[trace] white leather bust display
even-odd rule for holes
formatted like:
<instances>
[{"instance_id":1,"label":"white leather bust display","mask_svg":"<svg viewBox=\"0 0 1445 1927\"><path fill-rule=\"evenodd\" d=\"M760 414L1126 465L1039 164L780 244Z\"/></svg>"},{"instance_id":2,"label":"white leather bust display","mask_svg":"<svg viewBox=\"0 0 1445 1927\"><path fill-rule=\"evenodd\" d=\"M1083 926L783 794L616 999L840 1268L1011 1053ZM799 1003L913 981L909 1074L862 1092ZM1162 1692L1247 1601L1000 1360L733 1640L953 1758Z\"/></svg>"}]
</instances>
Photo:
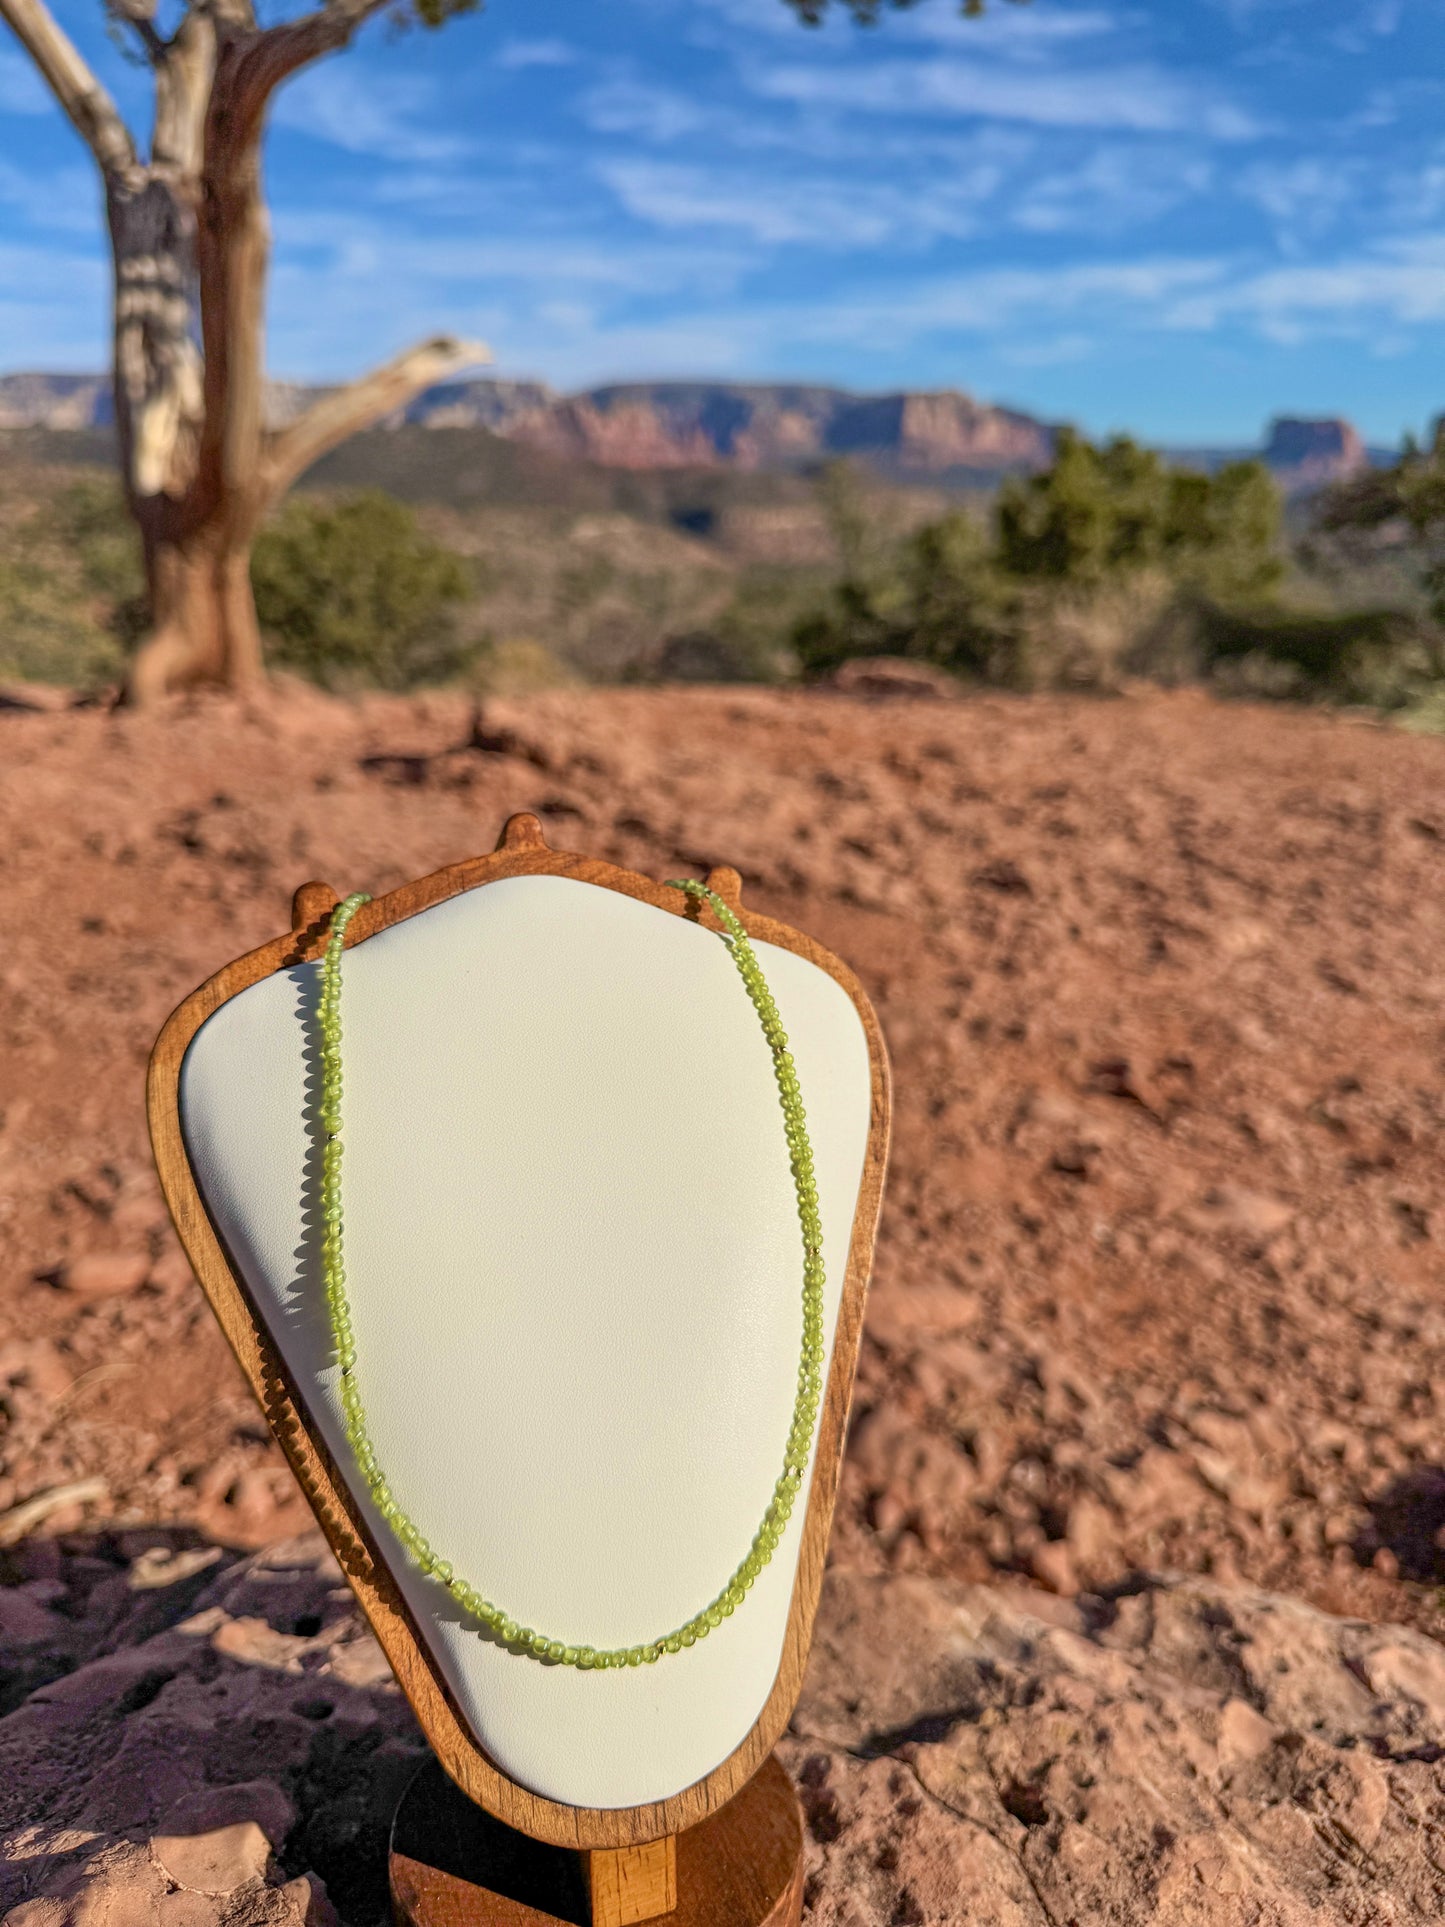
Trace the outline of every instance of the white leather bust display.
<instances>
[{"instance_id":1,"label":"white leather bust display","mask_svg":"<svg viewBox=\"0 0 1445 1927\"><path fill-rule=\"evenodd\" d=\"M771 1057L726 946L714 931L604 887L560 876L517 876L444 901L348 949L343 963L345 1222L359 1384L377 1454L398 1498L442 1556L517 1621L573 1644L632 1646L671 1630L714 1596L748 1549L782 1464L800 1351L803 1258ZM407 1600L426 1648L479 1747L520 1786L572 1807L626 1808L675 1795L717 1767L745 1737L767 1700L781 1657L805 1507L742 1607L704 1642L650 1666L597 1673L536 1663L491 1641L411 1565L353 1477L350 1489ZM201 1195L337 1466L349 1470L319 1272L318 964L304 964L259 981L221 1005L194 1036L180 1073L181 1128ZM778 946L755 944L790 1037L813 1143L824 1236L829 1354L868 1142L871 1089L865 1030L847 992L816 964Z\"/></svg>"}]
</instances>

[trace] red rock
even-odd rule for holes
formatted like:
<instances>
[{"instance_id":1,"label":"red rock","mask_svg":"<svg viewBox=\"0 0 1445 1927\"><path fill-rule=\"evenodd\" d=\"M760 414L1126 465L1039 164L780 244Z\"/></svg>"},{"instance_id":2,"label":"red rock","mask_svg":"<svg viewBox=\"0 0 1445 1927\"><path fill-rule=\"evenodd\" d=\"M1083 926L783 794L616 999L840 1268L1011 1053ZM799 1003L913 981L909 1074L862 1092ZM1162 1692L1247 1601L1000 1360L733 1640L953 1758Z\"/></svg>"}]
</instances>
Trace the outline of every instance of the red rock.
<instances>
[{"instance_id":1,"label":"red rock","mask_svg":"<svg viewBox=\"0 0 1445 1927\"><path fill-rule=\"evenodd\" d=\"M49 1339L39 1338L32 1340L14 1340L0 1348L0 1384L29 1386L51 1400L60 1397L72 1384L72 1372L59 1348Z\"/></svg>"},{"instance_id":2,"label":"red rock","mask_svg":"<svg viewBox=\"0 0 1445 1927\"><path fill-rule=\"evenodd\" d=\"M314 1873L306 1873L284 1884L279 1890L281 1896L290 1905L302 1927L341 1927L339 1917L329 1898L324 1882Z\"/></svg>"},{"instance_id":3,"label":"red rock","mask_svg":"<svg viewBox=\"0 0 1445 1927\"><path fill-rule=\"evenodd\" d=\"M1227 1769L1257 1758L1266 1753L1279 1737L1279 1733L1244 1700L1230 1699L1221 1711L1219 1722L1218 1749L1221 1765Z\"/></svg>"},{"instance_id":4,"label":"red rock","mask_svg":"<svg viewBox=\"0 0 1445 1927\"><path fill-rule=\"evenodd\" d=\"M1266 1195L1238 1185L1226 1184L1212 1188L1186 1215L1191 1225L1206 1233L1213 1231L1237 1232L1256 1239L1267 1240L1277 1235L1290 1223L1295 1214L1294 1208L1284 1200Z\"/></svg>"},{"instance_id":5,"label":"red rock","mask_svg":"<svg viewBox=\"0 0 1445 1927\"><path fill-rule=\"evenodd\" d=\"M127 1294L145 1282L150 1270L150 1259L147 1252L137 1248L87 1254L67 1264L58 1276L62 1288L80 1298L96 1299Z\"/></svg>"},{"instance_id":6,"label":"red rock","mask_svg":"<svg viewBox=\"0 0 1445 1927\"><path fill-rule=\"evenodd\" d=\"M1395 1644L1387 1641L1373 1651L1366 1662L1366 1670L1371 1688L1383 1701L1407 1700L1418 1704L1431 1721L1445 1725L1445 1650L1421 1643Z\"/></svg>"},{"instance_id":7,"label":"red rock","mask_svg":"<svg viewBox=\"0 0 1445 1927\"><path fill-rule=\"evenodd\" d=\"M56 1589L42 1582L37 1585L0 1588L0 1653L8 1652L19 1653L31 1648L48 1645L64 1646L73 1630L73 1624L47 1608Z\"/></svg>"},{"instance_id":8,"label":"red rock","mask_svg":"<svg viewBox=\"0 0 1445 1927\"><path fill-rule=\"evenodd\" d=\"M190 1287L196 1282L189 1261L177 1243L169 1241L151 1267L149 1282L164 1293L177 1293Z\"/></svg>"},{"instance_id":9,"label":"red rock","mask_svg":"<svg viewBox=\"0 0 1445 1927\"><path fill-rule=\"evenodd\" d=\"M1196 1694L1249 1701L1272 1727L1313 1736L1296 1769L1285 1745L1231 1769L1253 1850L1296 1884L1255 1906L1272 1927L1319 1874L1315 1916L1445 1918L1385 1818L1375 1891L1336 1896L1295 1828L1369 1812L1339 1755L1374 1751L1404 1810L1435 1824L1429 1749L1445 1742L1425 1691L1371 1690L1373 1655L1445 1633L1436 1463L1445 1387L1436 1186L1442 842L1418 827L1438 786L1439 743L1290 710L1149 691L1119 703L967 692L950 703L873 704L823 691L594 689L486 710L506 750L466 749L466 706L280 689L261 711L202 702L168 716L0 716L0 815L11 827L0 1004L16 1029L0 1053L0 1277L11 1289L90 1243L140 1244L105 1228L105 1207L148 1157L135 1078L170 1002L224 959L285 927L289 886L307 876L386 885L488 844L508 810L552 806L553 838L662 874L729 860L745 872L744 903L791 918L849 960L877 1001L895 1064L895 1143L856 1410L871 1417L845 1470L833 1555L879 1578L871 1626L898 1646L858 1701L856 1743L934 1720L1001 1721L1023 1765L983 1753L924 1799L979 1811L1019 1858L1066 1860L1079 1889L1050 1908L1111 1927L1156 1875L1147 1842L1103 1811L1141 1802L1115 1756L1159 1760L1129 1721ZM207 1779L293 1774L322 1733L393 1719L385 1662L355 1626L289 1647L291 1621L214 1579L215 1619L146 1654L102 1618L105 1582L70 1586L71 1549L34 1536L6 1552L8 1571L61 1585L77 1648L119 1637L136 1670L81 1667L0 1720L0 1761L17 1810L76 1819L75 1758L85 1758L103 1838L149 1837L175 1791ZM255 1409L176 1253L172 1289L92 1301L27 1287L0 1315L50 1351L7 1381L2 1506L102 1472L109 1492L100 1515L184 1527L244 1509L257 1533L292 1527ZM1079 1755L1103 1788L1081 1821L1038 1767L1075 1749L993 1698L960 1656L963 1617L1036 1641L1047 1611L1062 1611L1086 1649L1021 1668L1061 1724L1086 1693L1113 1692ZM1240 1870L1208 1824L1174 1814L1177 1849L1154 1859L1182 1915L1216 1901L1193 1869ZM969 1588L998 1560L1014 1571L1006 1597L892 1632L911 1587ZM1108 1628L1021 1574L1062 1529L1082 1586L1110 1589ZM1219 1739L1206 1718L1170 1714L1171 1745L1212 1776ZM0 1861L6 1904L34 1901L45 1846ZM63 1382L113 1358L133 1368L55 1413ZM424 760L425 783L398 788L363 761L393 751ZM1046 1173L1057 1148L1101 1144L1085 1182ZM107 1708L153 1691L113 1755ZM151 1625L173 1610L169 1587L126 1596ZM241 1620L237 1655L217 1666L212 1634ZM912 1901L859 1883L883 1921ZM1360 985L1345 999L1318 975L1323 958ZM1396 1580L1359 1563L1382 1546L1402 1561ZM293 1710L321 1693L335 1710L314 1724ZM1027 883L975 877L1002 856ZM16 1692L41 1644L10 1655ZM53 933L81 949L57 977ZM187 847L176 826L183 810L209 854Z\"/></svg>"},{"instance_id":10,"label":"red rock","mask_svg":"<svg viewBox=\"0 0 1445 1927\"><path fill-rule=\"evenodd\" d=\"M1080 1589L1079 1575L1069 1545L1062 1541L1050 1541L1036 1547L1030 1555L1029 1566L1035 1577L1052 1592L1065 1597L1073 1597Z\"/></svg>"},{"instance_id":11,"label":"red rock","mask_svg":"<svg viewBox=\"0 0 1445 1927\"><path fill-rule=\"evenodd\" d=\"M960 692L957 680L944 671L926 663L886 656L852 659L840 665L829 678L833 687L843 693L872 698L938 699L957 696Z\"/></svg>"},{"instance_id":12,"label":"red rock","mask_svg":"<svg viewBox=\"0 0 1445 1927\"><path fill-rule=\"evenodd\" d=\"M152 1849L164 1873L179 1886L194 1893L226 1895L248 1882L260 1880L270 1859L270 1843L255 1821L245 1820L201 1830L156 1835L152 1840Z\"/></svg>"},{"instance_id":13,"label":"red rock","mask_svg":"<svg viewBox=\"0 0 1445 1927\"><path fill-rule=\"evenodd\" d=\"M1338 418L1308 419L1281 417L1272 421L1263 458L1288 491L1315 489L1328 483L1343 480L1369 467L1370 456L1357 430L1348 421Z\"/></svg>"},{"instance_id":14,"label":"red rock","mask_svg":"<svg viewBox=\"0 0 1445 1927\"><path fill-rule=\"evenodd\" d=\"M261 1618L226 1619L212 1635L211 1642L215 1650L230 1658L252 1665L300 1673L300 1656L307 1644L306 1639L277 1631Z\"/></svg>"}]
</instances>

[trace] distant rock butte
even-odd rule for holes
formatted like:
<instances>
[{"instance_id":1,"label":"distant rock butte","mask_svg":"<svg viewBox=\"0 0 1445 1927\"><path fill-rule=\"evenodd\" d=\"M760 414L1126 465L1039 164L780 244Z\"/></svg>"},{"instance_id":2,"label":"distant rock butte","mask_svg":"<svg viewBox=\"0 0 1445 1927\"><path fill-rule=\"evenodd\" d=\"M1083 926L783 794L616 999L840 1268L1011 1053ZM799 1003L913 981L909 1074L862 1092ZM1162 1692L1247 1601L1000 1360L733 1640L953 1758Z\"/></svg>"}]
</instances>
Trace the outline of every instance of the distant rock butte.
<instances>
[{"instance_id":1,"label":"distant rock butte","mask_svg":"<svg viewBox=\"0 0 1445 1927\"><path fill-rule=\"evenodd\" d=\"M1313 420L1279 416L1272 422L1263 458L1271 469L1294 486L1313 487L1348 478L1371 464L1371 457L1361 437L1349 422L1336 418Z\"/></svg>"},{"instance_id":2,"label":"distant rock butte","mask_svg":"<svg viewBox=\"0 0 1445 1927\"><path fill-rule=\"evenodd\" d=\"M478 428L541 448L561 458L631 469L720 466L754 469L790 468L841 455L898 476L991 475L1036 469L1049 462L1055 430L1027 413L983 403L957 390L864 395L820 385L678 381L609 385L566 396L539 382L480 378L436 386L385 420L385 427ZM1281 417L1272 422L1261 456L1291 493L1341 479L1378 460L1348 421ZM69 430L109 426L112 415L108 381L100 376L20 373L0 377L0 427ZM278 381L268 387L272 420L285 422L328 389ZM1252 451L1200 449L1174 452L1176 458L1213 467L1225 457Z\"/></svg>"},{"instance_id":3,"label":"distant rock butte","mask_svg":"<svg viewBox=\"0 0 1445 1927\"><path fill-rule=\"evenodd\" d=\"M113 418L110 380L104 376L33 373L17 373L0 377L0 429L32 427L63 430L108 426Z\"/></svg>"},{"instance_id":4,"label":"distant rock butte","mask_svg":"<svg viewBox=\"0 0 1445 1927\"><path fill-rule=\"evenodd\" d=\"M841 389L814 385L689 382L614 384L567 397L538 382L478 379L439 385L386 419L386 427L479 428L541 448L559 457L633 469L710 466L776 470L843 455L901 474L935 475L954 470L990 474L1045 465L1053 445L1053 428L1023 413L987 405L957 391L860 396ZM0 427L66 430L106 427L113 418L107 382L99 376L23 373L0 377ZM267 394L272 421L285 422L327 389L274 381Z\"/></svg>"},{"instance_id":5,"label":"distant rock butte","mask_svg":"<svg viewBox=\"0 0 1445 1927\"><path fill-rule=\"evenodd\" d=\"M626 468L727 465L751 469L787 467L834 455L848 455L906 472L935 474L953 469L997 471L1038 467L1048 460L1054 431L1026 415L989 406L957 392L861 397L829 388L699 383L619 385L564 399L519 383L507 406L498 409L484 382L460 385L474 397L471 421L562 456ZM429 426L457 425L467 419L468 396L451 390L442 398L428 394L406 412L406 419Z\"/></svg>"}]
</instances>

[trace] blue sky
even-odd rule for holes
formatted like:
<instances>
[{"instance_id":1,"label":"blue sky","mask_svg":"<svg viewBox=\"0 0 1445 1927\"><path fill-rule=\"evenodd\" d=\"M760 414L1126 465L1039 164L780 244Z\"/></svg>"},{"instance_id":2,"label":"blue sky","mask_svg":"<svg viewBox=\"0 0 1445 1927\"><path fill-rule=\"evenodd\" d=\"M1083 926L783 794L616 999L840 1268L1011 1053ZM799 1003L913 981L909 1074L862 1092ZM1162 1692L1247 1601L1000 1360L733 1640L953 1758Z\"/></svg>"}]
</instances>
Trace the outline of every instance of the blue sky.
<instances>
[{"instance_id":1,"label":"blue sky","mask_svg":"<svg viewBox=\"0 0 1445 1927\"><path fill-rule=\"evenodd\" d=\"M267 152L276 241L269 360L278 375L335 379L438 327L479 335L494 345L497 370L575 387L603 379L671 375L818 379L863 388L955 386L1099 431L1120 426L1170 441L1251 441L1273 412L1348 413L1372 439L1390 442L1445 407L1445 0L1158 0L1137 6L1042 0L970 23L936 0L861 32L843 17L809 32L779 0L496 0L437 34L369 28L353 47L281 94ZM105 356L106 296L98 197L89 162L0 28L0 369L100 367ZM146 75L122 62L102 32L100 0L58 0L59 14L143 127Z\"/></svg>"}]
</instances>

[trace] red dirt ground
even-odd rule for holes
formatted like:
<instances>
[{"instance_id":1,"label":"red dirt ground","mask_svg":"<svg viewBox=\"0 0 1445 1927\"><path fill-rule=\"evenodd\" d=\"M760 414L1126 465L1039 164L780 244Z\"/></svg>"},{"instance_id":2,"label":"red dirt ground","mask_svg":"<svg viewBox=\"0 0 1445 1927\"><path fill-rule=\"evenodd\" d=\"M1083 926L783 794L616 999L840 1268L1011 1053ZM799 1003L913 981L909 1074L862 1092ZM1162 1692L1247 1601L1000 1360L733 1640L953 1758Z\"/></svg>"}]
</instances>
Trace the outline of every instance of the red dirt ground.
<instances>
[{"instance_id":1,"label":"red dirt ground","mask_svg":"<svg viewBox=\"0 0 1445 1927\"><path fill-rule=\"evenodd\" d=\"M553 841L662 876L736 863L749 901L811 932L855 964L878 1004L896 1065L897 1139L834 1550L836 1563L1087 1594L1149 1569L1248 1580L1342 1612L1445 1632L1445 1472L1438 1463L1445 1387L1439 1144L1445 1113L1445 744L1341 719L1152 693L1106 702L1048 698L879 703L836 694L700 691L573 693L489 708L479 737L461 698L334 700L291 688L247 707L212 699L160 715L0 712L0 1512L68 1481L99 1479L104 1496L52 1513L46 1531L186 1521L235 1546L276 1540L308 1518L168 1230L151 1173L141 1104L145 1057L167 1011L216 967L286 927L291 889L309 877L375 892L490 846L508 812L535 809Z\"/></svg>"}]
</instances>

